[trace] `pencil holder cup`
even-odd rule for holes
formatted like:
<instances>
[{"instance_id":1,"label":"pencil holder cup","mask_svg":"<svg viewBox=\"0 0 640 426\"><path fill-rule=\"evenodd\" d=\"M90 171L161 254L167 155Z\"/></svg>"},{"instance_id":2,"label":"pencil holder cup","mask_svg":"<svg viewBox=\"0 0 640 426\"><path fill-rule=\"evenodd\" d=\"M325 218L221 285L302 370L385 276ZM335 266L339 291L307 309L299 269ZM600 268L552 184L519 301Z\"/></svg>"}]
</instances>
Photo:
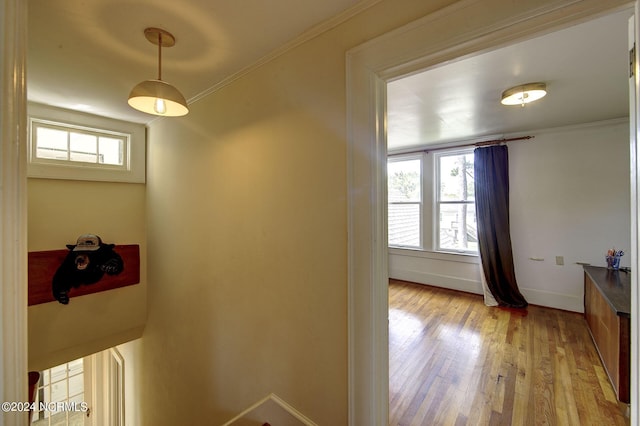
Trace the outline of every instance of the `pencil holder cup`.
<instances>
[{"instance_id":1,"label":"pencil holder cup","mask_svg":"<svg viewBox=\"0 0 640 426\"><path fill-rule=\"evenodd\" d=\"M621 256L616 255L612 256L608 255L607 257L606 255L607 268L610 269L614 270L618 270L620 265L620 260Z\"/></svg>"}]
</instances>

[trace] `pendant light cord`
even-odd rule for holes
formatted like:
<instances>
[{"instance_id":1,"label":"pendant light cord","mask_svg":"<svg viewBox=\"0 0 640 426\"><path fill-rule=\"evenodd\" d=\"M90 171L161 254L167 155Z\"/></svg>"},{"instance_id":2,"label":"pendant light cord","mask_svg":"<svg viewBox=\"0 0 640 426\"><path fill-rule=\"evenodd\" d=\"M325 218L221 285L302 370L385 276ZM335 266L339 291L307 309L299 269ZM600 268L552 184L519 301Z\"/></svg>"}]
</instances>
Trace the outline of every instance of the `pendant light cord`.
<instances>
[{"instance_id":1,"label":"pendant light cord","mask_svg":"<svg viewBox=\"0 0 640 426\"><path fill-rule=\"evenodd\" d=\"M161 57L162 39L162 33L160 32L158 32L158 50L159 48L158 57L158 80L162 80L161 75L161 61L162 55Z\"/></svg>"}]
</instances>

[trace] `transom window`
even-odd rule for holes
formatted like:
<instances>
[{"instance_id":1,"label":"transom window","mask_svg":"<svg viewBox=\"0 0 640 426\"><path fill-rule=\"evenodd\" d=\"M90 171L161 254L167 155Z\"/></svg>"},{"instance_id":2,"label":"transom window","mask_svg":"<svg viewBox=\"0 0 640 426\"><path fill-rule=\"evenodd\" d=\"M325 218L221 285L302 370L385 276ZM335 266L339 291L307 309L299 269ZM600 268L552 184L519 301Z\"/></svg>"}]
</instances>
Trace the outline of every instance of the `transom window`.
<instances>
[{"instance_id":1,"label":"transom window","mask_svg":"<svg viewBox=\"0 0 640 426\"><path fill-rule=\"evenodd\" d=\"M127 169L127 154L130 141L130 135L126 134L41 120L31 118L31 161L38 163L75 163L79 165L120 169Z\"/></svg>"},{"instance_id":2,"label":"transom window","mask_svg":"<svg viewBox=\"0 0 640 426\"><path fill-rule=\"evenodd\" d=\"M146 173L146 129L145 125L34 103L28 103L29 125L29 152L27 166L27 177L34 178L139 183L145 183Z\"/></svg>"}]
</instances>

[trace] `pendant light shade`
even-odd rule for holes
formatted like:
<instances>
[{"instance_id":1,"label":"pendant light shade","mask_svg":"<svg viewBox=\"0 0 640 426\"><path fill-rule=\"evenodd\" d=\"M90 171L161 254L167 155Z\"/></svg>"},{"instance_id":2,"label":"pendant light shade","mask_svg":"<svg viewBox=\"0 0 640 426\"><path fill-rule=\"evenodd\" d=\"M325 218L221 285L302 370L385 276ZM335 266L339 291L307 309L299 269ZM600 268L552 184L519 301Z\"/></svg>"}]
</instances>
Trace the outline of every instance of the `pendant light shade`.
<instances>
[{"instance_id":1,"label":"pendant light shade","mask_svg":"<svg viewBox=\"0 0 640 426\"><path fill-rule=\"evenodd\" d=\"M173 86L161 80L147 80L140 83L133 88L129 96L128 103L135 109L151 114L167 116L181 116L186 115L189 111L183 95Z\"/></svg>"},{"instance_id":2,"label":"pendant light shade","mask_svg":"<svg viewBox=\"0 0 640 426\"><path fill-rule=\"evenodd\" d=\"M162 116L181 116L186 115L189 111L185 98L178 89L161 79L161 47L172 47L175 43L175 38L169 33L161 29L155 28L148 28L144 30L146 38L152 43L158 45L158 79L147 80L140 83L133 88L129 95L128 101L129 105L138 110L150 114Z\"/></svg>"},{"instance_id":3,"label":"pendant light shade","mask_svg":"<svg viewBox=\"0 0 640 426\"><path fill-rule=\"evenodd\" d=\"M528 83L522 85L516 86L506 90L502 93L501 103L504 105L519 105L523 106L526 104L540 99L546 95L546 83Z\"/></svg>"}]
</instances>

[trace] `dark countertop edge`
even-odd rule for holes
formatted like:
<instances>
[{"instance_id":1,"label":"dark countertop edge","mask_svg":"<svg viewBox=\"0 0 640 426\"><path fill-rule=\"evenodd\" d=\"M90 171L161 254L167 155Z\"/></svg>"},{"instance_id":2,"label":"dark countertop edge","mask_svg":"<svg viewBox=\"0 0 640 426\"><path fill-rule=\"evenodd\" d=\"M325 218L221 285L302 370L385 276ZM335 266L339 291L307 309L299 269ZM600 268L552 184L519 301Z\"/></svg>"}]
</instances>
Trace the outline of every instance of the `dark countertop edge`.
<instances>
[{"instance_id":1,"label":"dark countertop edge","mask_svg":"<svg viewBox=\"0 0 640 426\"><path fill-rule=\"evenodd\" d=\"M630 318L630 306L628 311L620 309L620 308L614 305L610 298L606 293L605 289L602 288L599 281L591 274L591 269L595 269L608 270L604 267L590 266L583 266L584 272L588 274L595 286L603 297L607 302L611 308L616 314L618 316L626 318ZM630 272L616 271L618 274L622 273L626 274L630 274ZM630 303L630 297L629 300Z\"/></svg>"}]
</instances>

